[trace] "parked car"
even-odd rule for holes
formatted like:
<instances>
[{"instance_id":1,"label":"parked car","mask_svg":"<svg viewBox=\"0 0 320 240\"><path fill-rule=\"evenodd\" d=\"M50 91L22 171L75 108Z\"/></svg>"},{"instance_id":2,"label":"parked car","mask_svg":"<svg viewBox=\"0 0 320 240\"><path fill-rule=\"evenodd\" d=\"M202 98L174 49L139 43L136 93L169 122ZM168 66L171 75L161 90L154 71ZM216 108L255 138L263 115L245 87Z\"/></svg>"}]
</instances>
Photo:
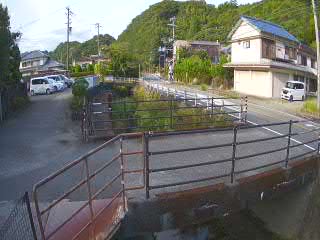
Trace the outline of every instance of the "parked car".
<instances>
[{"instance_id":1,"label":"parked car","mask_svg":"<svg viewBox=\"0 0 320 240\"><path fill-rule=\"evenodd\" d=\"M61 79L62 78L64 81L64 82L69 89L74 83L75 82L71 79L70 79L63 75L59 75Z\"/></svg>"},{"instance_id":2,"label":"parked car","mask_svg":"<svg viewBox=\"0 0 320 240\"><path fill-rule=\"evenodd\" d=\"M304 101L305 99L306 94L305 89L305 85L303 82L295 81L288 81L283 89L282 88L281 97L282 99L286 99L290 101L299 100Z\"/></svg>"},{"instance_id":3,"label":"parked car","mask_svg":"<svg viewBox=\"0 0 320 240\"><path fill-rule=\"evenodd\" d=\"M63 91L66 87L64 80L59 76L61 75L48 75L50 76L45 76L55 81L57 83L56 87L57 85L57 90L59 91Z\"/></svg>"},{"instance_id":4,"label":"parked car","mask_svg":"<svg viewBox=\"0 0 320 240\"><path fill-rule=\"evenodd\" d=\"M45 77L40 77L42 78L32 78L30 81L30 91L31 95L42 94L50 94L55 91L55 87L53 83L50 79Z\"/></svg>"}]
</instances>

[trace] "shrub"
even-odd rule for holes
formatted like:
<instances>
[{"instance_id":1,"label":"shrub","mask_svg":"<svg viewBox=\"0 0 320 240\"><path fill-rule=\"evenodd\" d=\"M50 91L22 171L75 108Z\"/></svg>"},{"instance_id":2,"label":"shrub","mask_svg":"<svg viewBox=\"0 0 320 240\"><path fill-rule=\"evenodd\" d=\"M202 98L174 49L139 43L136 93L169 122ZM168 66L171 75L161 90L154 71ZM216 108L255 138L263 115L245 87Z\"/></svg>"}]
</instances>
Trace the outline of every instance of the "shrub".
<instances>
[{"instance_id":1,"label":"shrub","mask_svg":"<svg viewBox=\"0 0 320 240\"><path fill-rule=\"evenodd\" d=\"M14 99L11 106L14 111L24 108L28 103L29 105L30 100L29 100L28 96L23 97L19 96L15 98Z\"/></svg>"},{"instance_id":2,"label":"shrub","mask_svg":"<svg viewBox=\"0 0 320 240\"><path fill-rule=\"evenodd\" d=\"M79 97L85 97L87 93L87 91L89 84L84 78L79 78L81 79L76 80L73 86L72 91L73 95Z\"/></svg>"},{"instance_id":3,"label":"shrub","mask_svg":"<svg viewBox=\"0 0 320 240\"><path fill-rule=\"evenodd\" d=\"M201 84L200 89L203 91L207 91L208 89L208 85L204 84Z\"/></svg>"},{"instance_id":4,"label":"shrub","mask_svg":"<svg viewBox=\"0 0 320 240\"><path fill-rule=\"evenodd\" d=\"M93 75L95 73L92 71L90 72L79 72L71 73L70 76L71 77L75 78L89 76Z\"/></svg>"},{"instance_id":5,"label":"shrub","mask_svg":"<svg viewBox=\"0 0 320 240\"><path fill-rule=\"evenodd\" d=\"M74 96L71 101L70 107L73 112L78 112L82 111L83 107L83 99L82 97Z\"/></svg>"}]
</instances>

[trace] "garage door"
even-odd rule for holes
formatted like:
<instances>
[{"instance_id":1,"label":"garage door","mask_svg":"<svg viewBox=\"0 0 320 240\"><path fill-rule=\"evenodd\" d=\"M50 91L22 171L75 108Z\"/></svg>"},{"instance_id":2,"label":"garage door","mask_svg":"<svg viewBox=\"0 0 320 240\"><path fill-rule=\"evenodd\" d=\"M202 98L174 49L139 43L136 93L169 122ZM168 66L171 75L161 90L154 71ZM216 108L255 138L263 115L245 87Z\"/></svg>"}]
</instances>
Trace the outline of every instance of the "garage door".
<instances>
[{"instance_id":1,"label":"garage door","mask_svg":"<svg viewBox=\"0 0 320 240\"><path fill-rule=\"evenodd\" d=\"M285 85L285 84L289 79L289 74L281 73L279 73L273 72L273 98L280 98L281 96L281 90Z\"/></svg>"}]
</instances>

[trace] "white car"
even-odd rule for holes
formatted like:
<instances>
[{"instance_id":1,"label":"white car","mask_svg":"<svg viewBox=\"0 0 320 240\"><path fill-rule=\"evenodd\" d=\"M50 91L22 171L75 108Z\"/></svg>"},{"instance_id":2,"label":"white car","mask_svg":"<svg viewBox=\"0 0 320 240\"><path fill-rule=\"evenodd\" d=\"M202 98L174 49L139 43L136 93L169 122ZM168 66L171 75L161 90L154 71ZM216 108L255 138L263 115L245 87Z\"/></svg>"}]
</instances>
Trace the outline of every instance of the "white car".
<instances>
[{"instance_id":1,"label":"white car","mask_svg":"<svg viewBox=\"0 0 320 240\"><path fill-rule=\"evenodd\" d=\"M59 75L61 79L62 78L64 81L64 82L69 89L74 83L74 80L70 79L63 75Z\"/></svg>"},{"instance_id":2,"label":"white car","mask_svg":"<svg viewBox=\"0 0 320 240\"><path fill-rule=\"evenodd\" d=\"M50 94L55 91L55 87L52 81L48 78L44 77L39 77L41 78L32 78L30 81L30 91L31 95L42 94Z\"/></svg>"},{"instance_id":3,"label":"white car","mask_svg":"<svg viewBox=\"0 0 320 240\"><path fill-rule=\"evenodd\" d=\"M63 91L66 87L64 80L58 75L48 75L50 76L45 76L51 79L57 83L57 91Z\"/></svg>"},{"instance_id":4,"label":"white car","mask_svg":"<svg viewBox=\"0 0 320 240\"><path fill-rule=\"evenodd\" d=\"M282 89L281 93L281 97L282 99L286 99L290 101L299 100L304 101L305 99L306 94L305 91L305 85L303 82L295 81L289 81L285 84L287 85Z\"/></svg>"}]
</instances>

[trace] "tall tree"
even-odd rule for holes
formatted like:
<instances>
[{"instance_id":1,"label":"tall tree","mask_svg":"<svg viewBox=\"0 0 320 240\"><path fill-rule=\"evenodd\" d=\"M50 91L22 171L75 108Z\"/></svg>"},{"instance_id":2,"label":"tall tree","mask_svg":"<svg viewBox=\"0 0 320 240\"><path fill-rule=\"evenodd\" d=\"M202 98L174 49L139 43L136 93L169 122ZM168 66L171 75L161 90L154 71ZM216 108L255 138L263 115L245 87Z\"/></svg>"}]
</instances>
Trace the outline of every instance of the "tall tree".
<instances>
[{"instance_id":1,"label":"tall tree","mask_svg":"<svg viewBox=\"0 0 320 240\"><path fill-rule=\"evenodd\" d=\"M20 80L21 76L19 71L20 59L21 61L20 52L18 46L16 42L19 37L20 37L21 33L10 33L10 19L8 13L8 9L1 4L0 5L0 54L1 52L0 59L0 87L16 84Z\"/></svg>"}]
</instances>

